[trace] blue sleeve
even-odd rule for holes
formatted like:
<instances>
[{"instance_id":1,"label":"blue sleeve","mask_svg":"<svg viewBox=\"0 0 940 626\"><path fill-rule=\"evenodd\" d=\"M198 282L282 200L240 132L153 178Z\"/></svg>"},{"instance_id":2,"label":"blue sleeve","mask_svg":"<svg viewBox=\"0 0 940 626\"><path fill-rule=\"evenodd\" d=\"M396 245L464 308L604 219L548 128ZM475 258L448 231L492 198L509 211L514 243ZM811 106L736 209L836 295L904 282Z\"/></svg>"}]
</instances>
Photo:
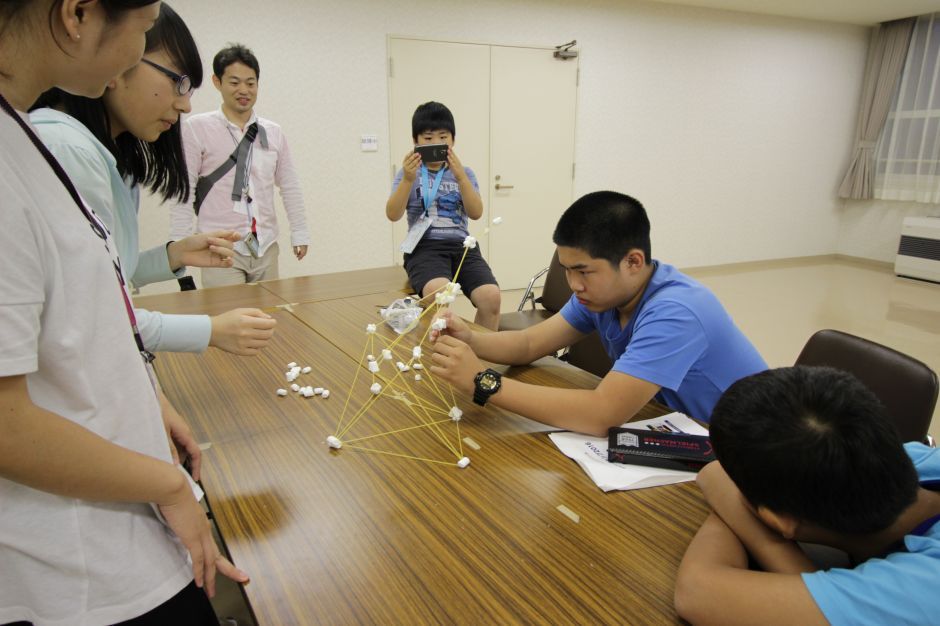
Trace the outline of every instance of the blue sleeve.
<instances>
[{"instance_id":1,"label":"blue sleeve","mask_svg":"<svg viewBox=\"0 0 940 626\"><path fill-rule=\"evenodd\" d=\"M940 556L921 553L896 552L883 559L871 559L853 569L836 568L824 571L801 574L804 583L822 613L831 624L922 624L937 623L936 595L940 565Z\"/></svg>"},{"instance_id":2,"label":"blue sleeve","mask_svg":"<svg viewBox=\"0 0 940 626\"><path fill-rule=\"evenodd\" d=\"M472 169L468 167L464 167L465 171L474 189L479 193L479 187L477 179Z\"/></svg>"},{"instance_id":3,"label":"blue sleeve","mask_svg":"<svg viewBox=\"0 0 940 626\"><path fill-rule=\"evenodd\" d=\"M403 175L404 171L403 169L399 169L395 177L391 186L392 192L393 194L403 179Z\"/></svg>"},{"instance_id":4,"label":"blue sleeve","mask_svg":"<svg viewBox=\"0 0 940 626\"><path fill-rule=\"evenodd\" d=\"M586 334L592 332L596 327L594 319L591 313L578 302L574 294L573 294L559 312L568 323L578 331Z\"/></svg>"},{"instance_id":5,"label":"blue sleeve","mask_svg":"<svg viewBox=\"0 0 940 626\"><path fill-rule=\"evenodd\" d=\"M905 451L911 459L917 469L918 473L922 480L935 480L940 478L940 448L932 448L920 442L909 442L904 444Z\"/></svg>"},{"instance_id":6,"label":"blue sleeve","mask_svg":"<svg viewBox=\"0 0 940 626\"><path fill-rule=\"evenodd\" d=\"M648 303L640 313L626 351L615 362L612 369L653 383L668 389L678 389L691 368L700 358L707 348L707 339L699 319L686 305L669 300Z\"/></svg>"},{"instance_id":7,"label":"blue sleeve","mask_svg":"<svg viewBox=\"0 0 940 626\"><path fill-rule=\"evenodd\" d=\"M206 315L175 315L149 311L142 309L134 309L138 324L138 329L146 349L152 352L168 351L173 352L202 352L208 347L211 336L211 318Z\"/></svg>"},{"instance_id":8,"label":"blue sleeve","mask_svg":"<svg viewBox=\"0 0 940 626\"><path fill-rule=\"evenodd\" d=\"M174 273L170 268L165 243L140 253L135 271L131 279L134 285L138 288L151 283L175 279L185 275L187 267L182 267Z\"/></svg>"}]
</instances>

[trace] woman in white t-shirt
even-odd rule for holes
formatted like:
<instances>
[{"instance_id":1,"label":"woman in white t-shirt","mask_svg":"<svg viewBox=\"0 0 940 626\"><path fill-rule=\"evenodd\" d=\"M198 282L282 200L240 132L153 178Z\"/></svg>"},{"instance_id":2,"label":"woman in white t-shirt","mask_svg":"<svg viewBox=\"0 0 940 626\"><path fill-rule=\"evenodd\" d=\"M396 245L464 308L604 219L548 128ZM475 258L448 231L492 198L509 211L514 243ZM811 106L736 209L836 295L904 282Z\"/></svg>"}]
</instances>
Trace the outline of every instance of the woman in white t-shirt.
<instances>
[{"instance_id":1,"label":"woman in white t-shirt","mask_svg":"<svg viewBox=\"0 0 940 626\"><path fill-rule=\"evenodd\" d=\"M243 583L248 577L221 556L184 473L174 464L166 433L191 450L193 437L178 415L162 412L120 273L114 245L101 223L83 204L70 181L27 124L25 112L42 92L54 86L89 97L100 97L107 83L136 64L144 51L145 33L157 20L160 4L151 0L0 0L0 245L6 265L0 275L0 491L0 623L26 621L36 624L173 623L212 623L212 612L199 586L212 596L216 570Z\"/></svg>"}]
</instances>

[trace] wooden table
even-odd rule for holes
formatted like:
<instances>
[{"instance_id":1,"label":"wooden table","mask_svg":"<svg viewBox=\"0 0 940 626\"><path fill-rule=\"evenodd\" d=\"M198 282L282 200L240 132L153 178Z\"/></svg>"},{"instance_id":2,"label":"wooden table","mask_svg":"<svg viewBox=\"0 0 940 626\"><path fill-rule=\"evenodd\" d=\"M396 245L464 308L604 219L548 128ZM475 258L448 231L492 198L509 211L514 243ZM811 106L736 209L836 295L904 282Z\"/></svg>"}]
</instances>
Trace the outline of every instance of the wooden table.
<instances>
[{"instance_id":1,"label":"wooden table","mask_svg":"<svg viewBox=\"0 0 940 626\"><path fill-rule=\"evenodd\" d=\"M351 449L330 450L324 440L335 431L366 343L365 324L379 321L375 306L388 303L398 291L311 301L272 313L278 319L277 336L260 356L245 358L210 349L205 355L163 354L155 361L164 390L183 415L188 415L199 439L213 444L205 453L203 481L214 516L233 560L253 576L245 592L260 624L369 623L389 624L590 623L677 623L672 601L676 569L687 544L707 513L704 503L694 484L605 494L547 439L548 428L493 407L481 409L464 397L455 398L464 413L459 436L472 438L481 448L456 450L472 459L468 469L456 468L456 456L424 427L369 441L374 448L439 461L434 463ZM595 386L596 378L551 358L532 366L508 369L509 375L529 382L582 388ZM416 420L404 403L386 398L343 437L345 441L410 425ZM330 399L275 396L289 361L315 368L297 382L331 389ZM354 408L370 398L368 373L362 367L349 404ZM420 335L417 330L406 336L396 354L407 356ZM423 399L434 397L427 380L414 385ZM557 510L563 504L581 517L577 524ZM395 333L380 323L379 334L391 341ZM662 410L650 405L640 417L657 415ZM457 431L452 422L441 427Z\"/></svg>"}]
</instances>

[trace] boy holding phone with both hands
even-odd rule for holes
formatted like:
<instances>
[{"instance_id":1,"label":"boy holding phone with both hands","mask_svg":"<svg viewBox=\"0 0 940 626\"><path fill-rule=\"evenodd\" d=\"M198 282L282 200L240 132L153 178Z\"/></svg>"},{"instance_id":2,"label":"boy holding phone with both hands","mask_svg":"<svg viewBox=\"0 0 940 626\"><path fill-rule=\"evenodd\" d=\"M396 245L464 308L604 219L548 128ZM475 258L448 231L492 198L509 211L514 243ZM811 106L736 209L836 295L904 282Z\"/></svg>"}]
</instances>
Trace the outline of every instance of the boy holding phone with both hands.
<instances>
[{"instance_id":1,"label":"boy holding phone with both hands","mask_svg":"<svg viewBox=\"0 0 940 626\"><path fill-rule=\"evenodd\" d=\"M483 214L483 207L476 178L472 170L463 166L453 149L455 130L454 117L445 105L435 102L428 102L417 107L412 119L412 134L416 149L407 154L392 186L393 190L386 204L386 216L394 223L407 213L409 230L401 249L404 254L404 266L413 290L425 298L451 281L464 254L463 240L469 235L468 219L479 219ZM498 327L500 303L499 287L491 270L477 248L469 249L457 280L477 310L474 322L494 330ZM422 154L434 159L446 156L446 160L426 162Z\"/></svg>"}]
</instances>

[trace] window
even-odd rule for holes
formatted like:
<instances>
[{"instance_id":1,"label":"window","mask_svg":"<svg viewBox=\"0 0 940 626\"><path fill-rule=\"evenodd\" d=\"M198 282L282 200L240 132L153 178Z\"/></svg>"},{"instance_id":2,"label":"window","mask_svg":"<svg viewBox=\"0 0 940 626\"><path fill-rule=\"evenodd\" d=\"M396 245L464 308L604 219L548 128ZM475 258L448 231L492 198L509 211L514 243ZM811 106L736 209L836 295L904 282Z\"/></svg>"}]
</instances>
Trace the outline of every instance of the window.
<instances>
[{"instance_id":1,"label":"window","mask_svg":"<svg viewBox=\"0 0 940 626\"><path fill-rule=\"evenodd\" d=\"M876 162L874 193L876 198L934 203L940 203L940 13L918 17L914 28L901 79L883 130L875 150Z\"/></svg>"}]
</instances>

